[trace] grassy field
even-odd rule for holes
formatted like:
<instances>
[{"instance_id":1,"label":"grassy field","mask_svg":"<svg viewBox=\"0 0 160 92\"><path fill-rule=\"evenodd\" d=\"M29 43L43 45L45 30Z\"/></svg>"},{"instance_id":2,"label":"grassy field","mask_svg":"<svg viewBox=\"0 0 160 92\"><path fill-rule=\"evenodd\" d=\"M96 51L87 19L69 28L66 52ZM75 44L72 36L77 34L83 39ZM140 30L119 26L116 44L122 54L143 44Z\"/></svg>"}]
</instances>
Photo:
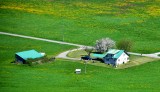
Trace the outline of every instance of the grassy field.
<instances>
[{"instance_id":1,"label":"grassy field","mask_svg":"<svg viewBox=\"0 0 160 92\"><path fill-rule=\"evenodd\" d=\"M160 4L159 0L154 1L136 0L116 1L118 0L106 0L108 1L102 0L97 1L95 0L80 0L82 1L75 0L71 0L67 1L61 0L56 1L50 0L41 0L41 2L38 0L1 0L0 13L1 19L0 26L0 30L6 32L16 33L21 34L32 36L47 38L62 41L64 35L64 41L82 44L87 45L94 45L96 40L105 37L109 37L116 41L126 38L132 40L134 43L132 50L134 52L151 53L160 51L160 41L159 43L160 35L159 29L160 23L159 24L160 19L160 8Z\"/></svg>"},{"instance_id":2,"label":"grassy field","mask_svg":"<svg viewBox=\"0 0 160 92\"><path fill-rule=\"evenodd\" d=\"M160 60L160 59L146 57L131 55L130 56L130 62L129 62L125 64L120 65L116 68L114 69L122 69L132 67L138 66L145 63L152 62L158 60ZM68 57L75 58L80 58L85 55L87 55L86 51L82 50L76 50L78 51L74 51L67 54ZM94 64L93 61L89 61L88 64L92 65L105 67L110 68L114 68L112 66L105 64L99 61L94 61ZM82 63L84 63L84 61L79 61Z\"/></svg>"},{"instance_id":3,"label":"grassy field","mask_svg":"<svg viewBox=\"0 0 160 92\"><path fill-rule=\"evenodd\" d=\"M160 1L158 0L153 1L137 0L126 0L122 1L114 0L48 0L0 0L0 31L8 32L57 40L62 41L64 35L64 41L81 44L88 45L94 45L95 40L99 39L103 37L109 37L116 41L126 38L131 40L135 43L132 51L136 52L149 53L156 52L160 51L160 34L159 30L160 22ZM20 51L34 49L41 52L45 52L49 57L55 56L61 52L71 49L76 48L72 46L62 45L40 41L38 41L27 39L0 35L0 92L47 92L53 92L51 91L60 92L102 92L106 91L119 92L136 92L142 92L146 91L153 92L159 92L160 74L160 60L153 60L154 62L145 63L141 65L123 69L116 69L103 67L87 64L87 74L84 73L84 64L74 61L58 59L54 62L41 64L41 65L30 66L26 65L18 65L10 63L14 60L14 54ZM82 68L82 73L78 75L73 73L76 68ZM149 59L138 57L132 59L138 60L135 62L142 63L138 61Z\"/></svg>"},{"instance_id":4,"label":"grassy field","mask_svg":"<svg viewBox=\"0 0 160 92\"><path fill-rule=\"evenodd\" d=\"M50 56L54 56L61 52L62 51L73 48L73 47L44 42L27 39L12 37L0 35L1 42L0 45L0 50L1 48L0 55L0 91L3 92L36 92L34 91L40 92L45 91L43 92L49 91L68 92L72 91L77 92L85 91L86 92L109 91L124 91L122 92L127 91L125 92L132 91L136 91L140 92L147 91L152 91L157 92L160 90L159 85L158 85L160 81L159 79L160 73L159 69L160 61L158 60L151 63L144 64L140 66L136 66L131 68L116 70L117 69L103 67L87 64L87 72L85 75L84 70L84 64L76 61L64 60L58 59L54 62L50 63L46 63L41 65L30 66L26 65L18 65L10 63L14 58L14 54L15 52L29 49L33 49L33 48L39 51L45 52ZM82 70L82 74L77 75L73 73L76 68L81 68Z\"/></svg>"},{"instance_id":5,"label":"grassy field","mask_svg":"<svg viewBox=\"0 0 160 92\"><path fill-rule=\"evenodd\" d=\"M50 57L55 56L60 53L66 50L75 48L74 46L70 46L66 45L67 46L57 44L51 43L40 41L30 40L22 38L13 37L0 35L0 40L1 38L0 45L0 64L3 63L1 64L5 63L2 61L11 61L6 63L9 63L14 60L15 54L17 52L28 50L34 49L40 52L44 52Z\"/></svg>"},{"instance_id":6,"label":"grassy field","mask_svg":"<svg viewBox=\"0 0 160 92\"><path fill-rule=\"evenodd\" d=\"M14 53L18 51L29 49L33 48L39 51L43 51L43 50L50 56L55 55L63 50L74 48L69 46L65 46L65 48L63 48L64 46L56 44L37 41L19 38L0 35L1 42L0 45L1 52L0 55L0 91L3 92L36 92L34 91L40 92L45 91L43 92L49 91L68 92L72 91L77 92L85 91L86 92L109 91L116 91L114 92L121 91L127 91L125 92L132 91L136 91L140 92L147 91L151 91L158 92L160 89L158 84L159 84L160 73L159 69L160 61L158 60L154 62L141 65L142 66L136 66L131 68L116 70L117 69L95 66L87 64L87 72L85 75L84 70L84 65L83 63L79 63L76 61L65 60L57 59L55 62L42 64L43 65L36 65L31 67L27 65L18 65L10 63L14 58ZM74 70L77 68L81 68L82 69L82 73L78 75L74 74ZM57 49L52 49L52 48L56 48ZM41 44L41 46L39 45L37 44ZM44 48L49 47L46 49Z\"/></svg>"},{"instance_id":7,"label":"grassy field","mask_svg":"<svg viewBox=\"0 0 160 92\"><path fill-rule=\"evenodd\" d=\"M82 92L80 91L89 92L106 91L119 92L126 92L131 91L142 92L146 91L159 92L160 89L158 83L159 85L159 75L159 65L160 63L158 61L156 62L145 64L141 66L136 67L123 70L118 70L110 69L102 67L87 65L87 72L88 73L84 74L84 64L62 60L56 60L58 61L49 64L41 65L33 67L24 66L20 66L9 64L2 67L1 66L0 84L1 82L0 91L7 92L22 92L20 91L27 92L46 92L50 91L63 92L68 92L72 91L77 92ZM78 75L74 74L74 70L77 68L81 68L82 70L82 74Z\"/></svg>"}]
</instances>

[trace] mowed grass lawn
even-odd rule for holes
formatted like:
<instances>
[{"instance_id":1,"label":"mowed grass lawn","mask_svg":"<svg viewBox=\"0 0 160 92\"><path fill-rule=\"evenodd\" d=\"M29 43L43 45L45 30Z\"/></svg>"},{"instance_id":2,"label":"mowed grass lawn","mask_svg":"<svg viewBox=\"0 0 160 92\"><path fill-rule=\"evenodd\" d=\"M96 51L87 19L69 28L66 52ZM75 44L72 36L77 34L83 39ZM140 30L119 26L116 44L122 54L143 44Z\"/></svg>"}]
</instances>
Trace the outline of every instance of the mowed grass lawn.
<instances>
[{"instance_id":1,"label":"mowed grass lawn","mask_svg":"<svg viewBox=\"0 0 160 92\"><path fill-rule=\"evenodd\" d=\"M156 61L151 63L143 64L143 65L125 69L117 70L112 68L108 68L90 65L87 65L87 72L85 75L84 70L84 64L76 62L70 62L70 60L64 60L58 59L54 62L50 63L46 63L41 65L36 65L31 67L27 65L18 65L10 63L14 58L14 54L15 52L33 48L39 51L43 51L47 53L49 56L56 55L61 51L73 48L73 47L44 42L27 39L6 36L0 35L1 42L0 43L0 79L0 91L3 92L39 92L53 92L51 91L60 92L94 92L113 91L117 92L123 91L121 92L127 91L125 92L132 91L141 92L148 91L159 92L160 88L159 89L160 77L160 65L159 60ZM80 68L82 69L82 73L78 75L74 73L75 68Z\"/></svg>"},{"instance_id":2,"label":"mowed grass lawn","mask_svg":"<svg viewBox=\"0 0 160 92\"><path fill-rule=\"evenodd\" d=\"M1 18L0 27L1 31L14 33L26 35L39 37L51 39L58 40L62 41L64 36L64 41L69 42L82 44L87 45L94 45L96 40L106 37L109 37L117 42L122 39L130 39L133 43L133 47L131 51L136 52L147 53L151 53L160 51L160 31L159 33L160 27L160 22L159 24L160 18L160 0L151 1L139 0L140 1L134 0L128 0L124 1L114 0L80 0L82 1L75 0L71 0L67 1L61 0L56 1L50 0L1 0L0 13Z\"/></svg>"}]
</instances>

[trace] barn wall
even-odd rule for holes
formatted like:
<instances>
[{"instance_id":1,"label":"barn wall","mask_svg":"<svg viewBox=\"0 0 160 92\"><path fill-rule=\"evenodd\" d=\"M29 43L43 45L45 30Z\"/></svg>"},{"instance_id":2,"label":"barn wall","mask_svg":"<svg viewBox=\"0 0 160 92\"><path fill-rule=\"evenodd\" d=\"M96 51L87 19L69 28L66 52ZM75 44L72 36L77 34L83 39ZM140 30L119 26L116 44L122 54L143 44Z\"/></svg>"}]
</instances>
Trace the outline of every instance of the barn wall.
<instances>
[{"instance_id":1,"label":"barn wall","mask_svg":"<svg viewBox=\"0 0 160 92\"><path fill-rule=\"evenodd\" d=\"M26 63L24 59L17 55L15 55L16 61L24 64Z\"/></svg>"},{"instance_id":2,"label":"barn wall","mask_svg":"<svg viewBox=\"0 0 160 92\"><path fill-rule=\"evenodd\" d=\"M122 54L116 61L116 65L121 65L119 64L127 63L129 60L126 59L129 57L126 53L122 53Z\"/></svg>"},{"instance_id":3,"label":"barn wall","mask_svg":"<svg viewBox=\"0 0 160 92\"><path fill-rule=\"evenodd\" d=\"M112 58L105 57L104 59L103 59L106 64L113 64L114 65L115 64L115 60Z\"/></svg>"}]
</instances>

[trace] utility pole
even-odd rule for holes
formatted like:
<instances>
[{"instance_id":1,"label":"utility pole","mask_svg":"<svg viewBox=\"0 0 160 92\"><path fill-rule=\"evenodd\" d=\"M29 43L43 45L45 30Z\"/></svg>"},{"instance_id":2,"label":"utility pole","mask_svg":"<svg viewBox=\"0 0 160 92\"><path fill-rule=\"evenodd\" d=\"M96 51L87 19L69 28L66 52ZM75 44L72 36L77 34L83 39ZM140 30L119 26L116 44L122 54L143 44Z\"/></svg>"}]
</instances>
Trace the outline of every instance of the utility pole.
<instances>
[{"instance_id":1,"label":"utility pole","mask_svg":"<svg viewBox=\"0 0 160 92\"><path fill-rule=\"evenodd\" d=\"M64 41L64 22L62 21L63 22L62 25L62 41Z\"/></svg>"},{"instance_id":2,"label":"utility pole","mask_svg":"<svg viewBox=\"0 0 160 92\"><path fill-rule=\"evenodd\" d=\"M85 63L85 73L86 75L86 70L87 62L86 59L84 65Z\"/></svg>"}]
</instances>

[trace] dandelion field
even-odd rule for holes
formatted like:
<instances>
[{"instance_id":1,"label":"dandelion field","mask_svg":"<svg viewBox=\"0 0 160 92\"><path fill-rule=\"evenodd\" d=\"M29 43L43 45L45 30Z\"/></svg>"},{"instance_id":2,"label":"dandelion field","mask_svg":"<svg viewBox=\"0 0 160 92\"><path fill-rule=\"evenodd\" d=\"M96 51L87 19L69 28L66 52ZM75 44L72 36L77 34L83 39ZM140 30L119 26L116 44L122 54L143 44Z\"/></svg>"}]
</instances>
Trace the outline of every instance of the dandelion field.
<instances>
[{"instance_id":1,"label":"dandelion field","mask_svg":"<svg viewBox=\"0 0 160 92\"><path fill-rule=\"evenodd\" d=\"M51 39L58 40L62 41L64 36L64 41L69 42L82 44L87 45L94 45L96 40L105 37L109 37L114 40L118 41L122 39L131 39L134 43L132 50L133 52L150 53L160 51L160 34L159 30L160 22L159 24L160 18L160 1L158 0L153 1L139 0L126 0L122 1L110 0L105 1L103 0L98 1L92 0L83 1L73 0L68 1L60 0L56 1L52 0L26 0L28 1L22 0L1 0L0 13L1 18L0 27L1 31L14 33L46 38Z\"/></svg>"}]
</instances>

